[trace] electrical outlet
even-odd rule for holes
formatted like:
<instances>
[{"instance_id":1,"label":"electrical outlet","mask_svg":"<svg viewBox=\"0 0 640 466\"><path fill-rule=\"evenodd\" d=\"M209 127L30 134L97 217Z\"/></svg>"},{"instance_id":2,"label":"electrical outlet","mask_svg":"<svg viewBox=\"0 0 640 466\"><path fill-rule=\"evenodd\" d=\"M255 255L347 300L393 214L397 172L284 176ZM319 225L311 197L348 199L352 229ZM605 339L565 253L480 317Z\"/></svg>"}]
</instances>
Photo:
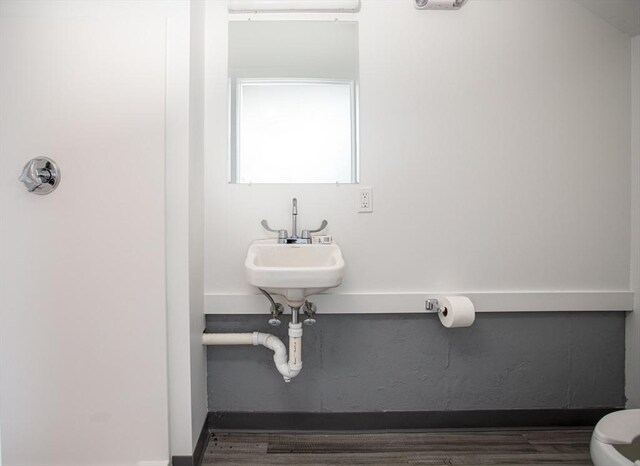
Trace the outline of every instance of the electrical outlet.
<instances>
[{"instance_id":1,"label":"electrical outlet","mask_svg":"<svg viewBox=\"0 0 640 466\"><path fill-rule=\"evenodd\" d=\"M368 213L373 212L372 199L372 188L360 188L359 198L358 211L360 213Z\"/></svg>"}]
</instances>

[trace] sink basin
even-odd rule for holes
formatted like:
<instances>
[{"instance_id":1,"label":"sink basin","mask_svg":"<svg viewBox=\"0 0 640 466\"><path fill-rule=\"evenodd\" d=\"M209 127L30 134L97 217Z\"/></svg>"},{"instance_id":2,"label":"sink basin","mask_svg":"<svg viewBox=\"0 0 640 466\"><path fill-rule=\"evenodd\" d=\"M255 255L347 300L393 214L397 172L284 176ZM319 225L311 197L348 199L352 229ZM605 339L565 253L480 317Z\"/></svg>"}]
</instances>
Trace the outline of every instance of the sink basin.
<instances>
[{"instance_id":1,"label":"sink basin","mask_svg":"<svg viewBox=\"0 0 640 466\"><path fill-rule=\"evenodd\" d=\"M270 293L284 297L289 305L293 307L299 307L304 303L307 297L340 285L344 275L345 263L340 249L337 244L279 244L274 240L260 240L252 243L248 250L245 262L246 277L251 285L261 288Z\"/></svg>"}]
</instances>

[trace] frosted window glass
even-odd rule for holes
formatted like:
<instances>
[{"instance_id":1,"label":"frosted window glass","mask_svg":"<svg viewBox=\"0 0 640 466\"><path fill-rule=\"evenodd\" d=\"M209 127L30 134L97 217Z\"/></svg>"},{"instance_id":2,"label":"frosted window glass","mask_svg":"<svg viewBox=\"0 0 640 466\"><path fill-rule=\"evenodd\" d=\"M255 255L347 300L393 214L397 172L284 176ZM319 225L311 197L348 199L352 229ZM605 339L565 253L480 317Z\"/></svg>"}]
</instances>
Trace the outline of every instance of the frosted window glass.
<instances>
[{"instance_id":1,"label":"frosted window glass","mask_svg":"<svg viewBox=\"0 0 640 466\"><path fill-rule=\"evenodd\" d=\"M355 125L353 119L355 100L354 85L352 81L300 80L239 80L237 102L237 164L238 182L243 183L350 183L354 181L353 171L355 164Z\"/></svg>"}]
</instances>

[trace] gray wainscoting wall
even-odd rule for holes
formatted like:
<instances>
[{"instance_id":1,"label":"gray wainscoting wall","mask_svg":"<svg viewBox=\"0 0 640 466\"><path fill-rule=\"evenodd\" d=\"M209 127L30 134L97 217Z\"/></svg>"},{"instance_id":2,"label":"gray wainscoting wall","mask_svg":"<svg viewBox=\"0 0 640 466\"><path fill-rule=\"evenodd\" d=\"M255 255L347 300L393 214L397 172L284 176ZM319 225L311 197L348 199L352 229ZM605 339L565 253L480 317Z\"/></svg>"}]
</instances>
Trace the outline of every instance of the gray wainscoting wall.
<instances>
[{"instance_id":1,"label":"gray wainscoting wall","mask_svg":"<svg viewBox=\"0 0 640 466\"><path fill-rule=\"evenodd\" d=\"M260 346L208 347L208 394L210 411L285 412L342 412L401 411L624 407L624 354L625 312L543 312L538 313L481 313L471 328L447 329L440 324L436 315L420 314L318 315L317 324L304 328L302 373L287 385L273 365L272 352ZM276 334L287 343L287 316L280 328L269 327L266 315L207 315L207 332L266 332Z\"/></svg>"}]
</instances>

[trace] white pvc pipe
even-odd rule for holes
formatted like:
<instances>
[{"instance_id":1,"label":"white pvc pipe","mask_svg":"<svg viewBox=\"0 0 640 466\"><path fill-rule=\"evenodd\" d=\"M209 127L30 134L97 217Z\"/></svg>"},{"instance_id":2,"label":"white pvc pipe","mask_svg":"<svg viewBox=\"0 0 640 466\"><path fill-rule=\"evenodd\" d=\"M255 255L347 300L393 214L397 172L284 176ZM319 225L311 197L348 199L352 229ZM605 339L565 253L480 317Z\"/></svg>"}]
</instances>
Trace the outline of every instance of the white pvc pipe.
<instances>
[{"instance_id":1,"label":"white pvc pipe","mask_svg":"<svg viewBox=\"0 0 640 466\"><path fill-rule=\"evenodd\" d=\"M282 375L286 383L298 375L302 368L302 323L289 323L289 357L287 362L287 352L284 343L276 336L270 334L257 332L249 333L207 333L203 334L203 345L252 345L256 346L261 345L275 352L273 358L277 369Z\"/></svg>"},{"instance_id":2,"label":"white pvc pipe","mask_svg":"<svg viewBox=\"0 0 640 466\"><path fill-rule=\"evenodd\" d=\"M252 333L219 333L217 334L203 334L203 343L206 345L250 345L254 344L253 342Z\"/></svg>"}]
</instances>

